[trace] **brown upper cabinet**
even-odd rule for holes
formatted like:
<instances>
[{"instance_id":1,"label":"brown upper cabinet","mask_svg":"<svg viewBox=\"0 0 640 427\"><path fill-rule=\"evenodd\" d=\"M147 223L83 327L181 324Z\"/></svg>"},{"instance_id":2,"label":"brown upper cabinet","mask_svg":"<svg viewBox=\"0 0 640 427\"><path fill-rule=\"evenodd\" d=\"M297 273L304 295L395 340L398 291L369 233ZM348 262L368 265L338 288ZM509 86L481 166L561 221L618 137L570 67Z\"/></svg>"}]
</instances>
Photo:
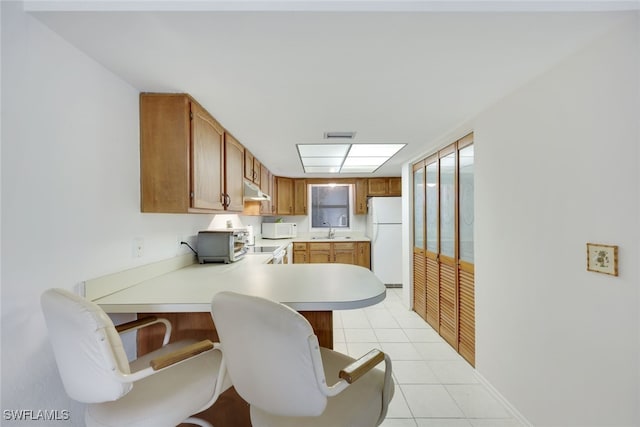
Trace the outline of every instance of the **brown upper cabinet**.
<instances>
[{"instance_id":1,"label":"brown upper cabinet","mask_svg":"<svg viewBox=\"0 0 640 427\"><path fill-rule=\"evenodd\" d=\"M307 215L307 181L304 179L294 179L294 215Z\"/></svg>"},{"instance_id":2,"label":"brown upper cabinet","mask_svg":"<svg viewBox=\"0 0 640 427\"><path fill-rule=\"evenodd\" d=\"M141 207L142 212L176 213L207 213L221 211L241 212L243 208L242 180L244 167L244 147L230 135L223 128L206 110L187 94L166 94L142 93L140 97Z\"/></svg>"},{"instance_id":3,"label":"brown upper cabinet","mask_svg":"<svg viewBox=\"0 0 640 427\"><path fill-rule=\"evenodd\" d=\"M229 211L242 212L244 207L243 193L244 193L243 175L245 148L230 134L225 132L225 209Z\"/></svg>"},{"instance_id":4,"label":"brown upper cabinet","mask_svg":"<svg viewBox=\"0 0 640 427\"><path fill-rule=\"evenodd\" d=\"M368 187L367 196L401 196L401 177L381 177L379 178L368 178Z\"/></svg>"},{"instance_id":5,"label":"brown upper cabinet","mask_svg":"<svg viewBox=\"0 0 640 427\"><path fill-rule=\"evenodd\" d=\"M244 160L245 167L244 172L244 178L256 184L260 187L261 183L261 163L250 151L245 149Z\"/></svg>"},{"instance_id":6,"label":"brown upper cabinet","mask_svg":"<svg viewBox=\"0 0 640 427\"><path fill-rule=\"evenodd\" d=\"M224 128L196 102L186 94L140 94L141 168L141 211L147 212L183 213L188 212L206 212L224 209Z\"/></svg>"},{"instance_id":7,"label":"brown upper cabinet","mask_svg":"<svg viewBox=\"0 0 640 427\"><path fill-rule=\"evenodd\" d=\"M355 180L355 196L354 213L357 215L363 214L367 214L367 178L359 178Z\"/></svg>"},{"instance_id":8,"label":"brown upper cabinet","mask_svg":"<svg viewBox=\"0 0 640 427\"><path fill-rule=\"evenodd\" d=\"M355 190L353 204L354 214L359 215L367 214L367 197L376 196L401 196L401 177L365 178L337 178L333 179L323 178L306 179L302 178L296 178L276 177L273 192L262 190L273 196L274 214L281 215L307 215L308 211L307 206L308 199L307 190L308 185L334 182L354 184Z\"/></svg>"},{"instance_id":9,"label":"brown upper cabinet","mask_svg":"<svg viewBox=\"0 0 640 427\"><path fill-rule=\"evenodd\" d=\"M272 197L272 199L263 201L261 203L260 213L266 215L273 215L273 186L273 175L264 164L260 164L260 176L261 174L260 183L260 187L263 192L268 195Z\"/></svg>"},{"instance_id":10,"label":"brown upper cabinet","mask_svg":"<svg viewBox=\"0 0 640 427\"><path fill-rule=\"evenodd\" d=\"M275 212L276 215L293 215L294 211L293 203L294 195L293 179L284 177L275 177L274 182Z\"/></svg>"},{"instance_id":11,"label":"brown upper cabinet","mask_svg":"<svg viewBox=\"0 0 640 427\"><path fill-rule=\"evenodd\" d=\"M163 213L190 213L241 212L251 215L307 215L307 184L322 180L299 178L274 177L268 169L195 100L189 94L140 93L140 129L141 211ZM367 214L366 198L370 196L389 196L401 194L399 177L336 179L331 181L355 183L354 213ZM262 191L273 198L269 201L243 203L243 183L245 179L257 184Z\"/></svg>"},{"instance_id":12,"label":"brown upper cabinet","mask_svg":"<svg viewBox=\"0 0 640 427\"><path fill-rule=\"evenodd\" d=\"M307 191L306 187L307 183L305 179L298 179L282 177L275 177L274 182L274 187L273 196L275 199L275 215L307 215Z\"/></svg>"}]
</instances>

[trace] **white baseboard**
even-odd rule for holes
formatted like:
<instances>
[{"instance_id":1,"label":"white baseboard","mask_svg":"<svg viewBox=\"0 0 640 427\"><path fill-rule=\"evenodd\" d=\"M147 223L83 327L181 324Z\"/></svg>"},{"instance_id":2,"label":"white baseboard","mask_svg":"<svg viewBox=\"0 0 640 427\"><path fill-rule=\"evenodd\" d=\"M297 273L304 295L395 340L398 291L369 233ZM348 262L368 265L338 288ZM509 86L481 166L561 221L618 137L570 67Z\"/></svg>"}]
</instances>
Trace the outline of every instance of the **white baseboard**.
<instances>
[{"instance_id":1,"label":"white baseboard","mask_svg":"<svg viewBox=\"0 0 640 427\"><path fill-rule=\"evenodd\" d=\"M511 413L513 417L520 422L523 426L528 427L533 427L533 424L528 421L500 392L485 378L476 370L474 370L475 375L477 378L496 399Z\"/></svg>"}]
</instances>

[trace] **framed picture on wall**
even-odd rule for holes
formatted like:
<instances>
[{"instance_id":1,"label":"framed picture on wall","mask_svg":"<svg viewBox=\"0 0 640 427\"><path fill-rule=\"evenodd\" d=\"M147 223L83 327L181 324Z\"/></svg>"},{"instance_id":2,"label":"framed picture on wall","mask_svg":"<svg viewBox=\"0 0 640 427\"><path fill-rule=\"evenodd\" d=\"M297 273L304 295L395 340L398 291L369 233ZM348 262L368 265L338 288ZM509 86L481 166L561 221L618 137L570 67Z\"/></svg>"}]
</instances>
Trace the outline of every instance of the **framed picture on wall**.
<instances>
[{"instance_id":1,"label":"framed picture on wall","mask_svg":"<svg viewBox=\"0 0 640 427\"><path fill-rule=\"evenodd\" d=\"M587 243L587 270L611 275L618 276L618 246L599 244L591 243Z\"/></svg>"}]
</instances>

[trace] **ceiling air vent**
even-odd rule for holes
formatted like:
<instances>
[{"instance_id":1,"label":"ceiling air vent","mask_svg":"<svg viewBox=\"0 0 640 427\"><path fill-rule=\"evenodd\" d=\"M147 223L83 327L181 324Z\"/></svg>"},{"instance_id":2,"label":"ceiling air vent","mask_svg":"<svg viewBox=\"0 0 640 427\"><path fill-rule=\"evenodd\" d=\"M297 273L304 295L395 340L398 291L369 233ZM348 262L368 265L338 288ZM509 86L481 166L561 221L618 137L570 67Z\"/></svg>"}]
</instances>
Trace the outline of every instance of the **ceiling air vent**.
<instances>
[{"instance_id":1,"label":"ceiling air vent","mask_svg":"<svg viewBox=\"0 0 640 427\"><path fill-rule=\"evenodd\" d=\"M324 139L354 139L356 132L325 132L324 135Z\"/></svg>"}]
</instances>

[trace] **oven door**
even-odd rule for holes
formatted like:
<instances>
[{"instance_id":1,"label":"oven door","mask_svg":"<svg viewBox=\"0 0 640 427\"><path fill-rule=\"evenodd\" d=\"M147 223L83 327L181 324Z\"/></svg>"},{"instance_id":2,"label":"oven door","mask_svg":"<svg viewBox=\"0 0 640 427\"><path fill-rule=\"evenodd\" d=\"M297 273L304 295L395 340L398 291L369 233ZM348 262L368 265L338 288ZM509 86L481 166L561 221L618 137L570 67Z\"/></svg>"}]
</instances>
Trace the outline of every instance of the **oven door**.
<instances>
[{"instance_id":1,"label":"oven door","mask_svg":"<svg viewBox=\"0 0 640 427\"><path fill-rule=\"evenodd\" d=\"M283 250L278 250L273 253L272 261L271 259L271 264L283 264L286 252Z\"/></svg>"}]
</instances>

